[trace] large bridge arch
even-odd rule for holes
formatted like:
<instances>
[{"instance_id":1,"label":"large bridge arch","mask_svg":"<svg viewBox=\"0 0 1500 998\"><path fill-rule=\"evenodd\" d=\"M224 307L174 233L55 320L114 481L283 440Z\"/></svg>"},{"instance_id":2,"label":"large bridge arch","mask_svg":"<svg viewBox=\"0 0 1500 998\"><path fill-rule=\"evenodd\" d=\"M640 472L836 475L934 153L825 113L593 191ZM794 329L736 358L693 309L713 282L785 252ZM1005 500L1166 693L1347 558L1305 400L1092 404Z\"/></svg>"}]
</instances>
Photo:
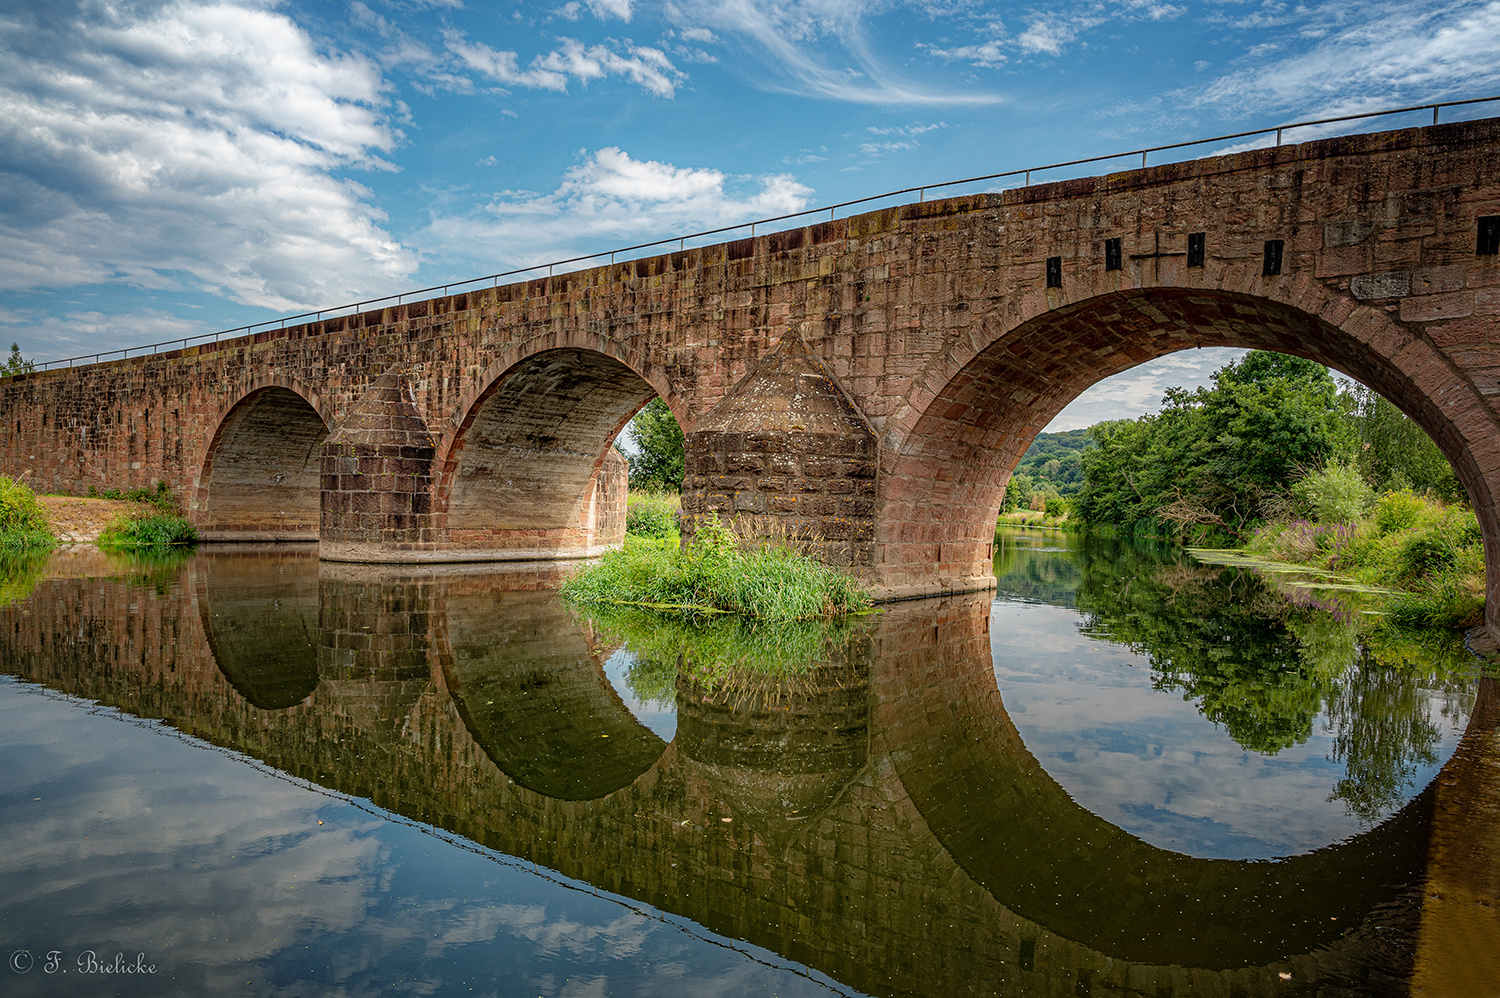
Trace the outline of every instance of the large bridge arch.
<instances>
[{"instance_id":1,"label":"large bridge arch","mask_svg":"<svg viewBox=\"0 0 1500 998\"><path fill-rule=\"evenodd\" d=\"M190 500L190 515L205 540L317 541L319 533L319 508L322 486L320 463L322 445L329 435L329 419L316 395L292 379L270 379L252 386L218 414Z\"/></svg>"},{"instance_id":2,"label":"large bridge arch","mask_svg":"<svg viewBox=\"0 0 1500 998\"><path fill-rule=\"evenodd\" d=\"M882 471L882 507L877 532L877 582L886 596L983 587L992 583L990 564L993 527L1010 473L1033 439L1061 409L1093 384L1154 358L1200 346L1248 347L1296 355L1345 371L1395 403L1429 433L1454 466L1473 503L1485 540L1491 628L1500 622L1500 527L1494 493L1500 482L1500 421L1477 385L1424 336L1409 330L1378 303L1366 304L1311 282L1301 282L1299 303L1282 287L1254 293L1233 286L1266 282L1259 275L1211 287L1169 286L1104 289L1063 304L1032 296L1026 313L1010 326L994 314L975 324L964 350L929 366L888 426Z\"/></svg>"},{"instance_id":3,"label":"large bridge arch","mask_svg":"<svg viewBox=\"0 0 1500 998\"><path fill-rule=\"evenodd\" d=\"M437 447L433 524L444 548L499 559L572 558L594 556L624 540L625 463L611 446L632 416L663 390L629 365L604 351L559 346L491 367L480 388L463 405Z\"/></svg>"}]
</instances>

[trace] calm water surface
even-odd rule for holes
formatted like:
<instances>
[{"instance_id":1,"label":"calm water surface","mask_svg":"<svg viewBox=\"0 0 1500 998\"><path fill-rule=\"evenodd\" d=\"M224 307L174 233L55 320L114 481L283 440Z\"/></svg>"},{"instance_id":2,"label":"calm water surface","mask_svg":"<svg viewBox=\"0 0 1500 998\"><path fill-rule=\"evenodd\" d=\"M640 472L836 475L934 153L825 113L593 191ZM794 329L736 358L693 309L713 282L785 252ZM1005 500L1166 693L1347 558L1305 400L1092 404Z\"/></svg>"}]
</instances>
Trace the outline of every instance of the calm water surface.
<instances>
[{"instance_id":1,"label":"calm water surface","mask_svg":"<svg viewBox=\"0 0 1500 998\"><path fill-rule=\"evenodd\" d=\"M572 613L549 592L554 570L422 569L319 564L310 548L204 551L177 565L139 566L80 551L10 570L0 614L0 943L4 994L490 994L507 995L1098 994L1481 994L1495 978L1500 745L1494 687L1457 643L1362 640L1349 616L1286 604L1250 577L1197 565L1174 551L1019 534L997 544L997 593L900 603L852 626L690 634Z\"/></svg>"}]
</instances>

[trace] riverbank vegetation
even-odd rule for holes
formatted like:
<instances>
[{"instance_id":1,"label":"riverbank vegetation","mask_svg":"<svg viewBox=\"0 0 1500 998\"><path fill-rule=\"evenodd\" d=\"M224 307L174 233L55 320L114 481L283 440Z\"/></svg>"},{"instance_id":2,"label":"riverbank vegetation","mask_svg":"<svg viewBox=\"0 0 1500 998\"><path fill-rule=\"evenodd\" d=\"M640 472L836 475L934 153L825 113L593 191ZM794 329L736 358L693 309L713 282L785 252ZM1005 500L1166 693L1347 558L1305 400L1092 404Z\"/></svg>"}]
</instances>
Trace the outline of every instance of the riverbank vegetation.
<instances>
[{"instance_id":1,"label":"riverbank vegetation","mask_svg":"<svg viewBox=\"0 0 1500 998\"><path fill-rule=\"evenodd\" d=\"M13 552L52 548L57 542L45 514L33 491L21 481L0 476L0 550Z\"/></svg>"},{"instance_id":2,"label":"riverbank vegetation","mask_svg":"<svg viewBox=\"0 0 1500 998\"><path fill-rule=\"evenodd\" d=\"M810 620L866 611L872 606L870 595L854 578L785 544L743 539L713 514L698 524L695 537L684 550L675 531L663 536L627 535L624 549L610 553L562 585L563 595L578 603L626 605L689 618L725 613L772 621Z\"/></svg>"},{"instance_id":3,"label":"riverbank vegetation","mask_svg":"<svg viewBox=\"0 0 1500 998\"><path fill-rule=\"evenodd\" d=\"M1478 526L1451 466L1424 432L1392 404L1363 386L1336 383L1327 369L1310 361L1254 350L1213 375L1213 384L1192 392L1170 388L1159 415L1100 423L1088 430L1093 444L1080 457L1084 480L1072 507L1085 529L1170 537L1205 546L1235 546L1266 562L1287 563L1338 574L1365 586L1394 590L1383 606L1393 622L1426 626L1467 627L1482 621L1485 570Z\"/></svg>"},{"instance_id":4,"label":"riverbank vegetation","mask_svg":"<svg viewBox=\"0 0 1500 998\"><path fill-rule=\"evenodd\" d=\"M163 480L151 489L140 488L129 490L110 489L102 491L90 488L90 497L131 501L138 505L115 519L100 532L97 542L99 548L113 550L183 547L198 543L197 532L182 514L178 499Z\"/></svg>"}]
</instances>

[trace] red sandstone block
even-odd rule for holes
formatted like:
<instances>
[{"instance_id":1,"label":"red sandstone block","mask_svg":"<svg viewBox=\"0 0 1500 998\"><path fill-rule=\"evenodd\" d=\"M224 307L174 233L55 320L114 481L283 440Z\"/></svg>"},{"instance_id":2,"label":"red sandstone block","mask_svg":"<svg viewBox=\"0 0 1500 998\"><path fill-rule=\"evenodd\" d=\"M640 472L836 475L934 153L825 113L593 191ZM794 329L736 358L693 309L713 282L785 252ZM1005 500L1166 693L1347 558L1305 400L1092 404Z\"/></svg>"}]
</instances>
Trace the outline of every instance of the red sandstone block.
<instances>
[{"instance_id":1,"label":"red sandstone block","mask_svg":"<svg viewBox=\"0 0 1500 998\"><path fill-rule=\"evenodd\" d=\"M1400 306L1400 316L1403 321L1414 322L1427 322L1442 319L1461 318L1472 314L1475 307L1475 293L1470 291L1460 291L1441 294L1410 297L1403 299Z\"/></svg>"}]
</instances>

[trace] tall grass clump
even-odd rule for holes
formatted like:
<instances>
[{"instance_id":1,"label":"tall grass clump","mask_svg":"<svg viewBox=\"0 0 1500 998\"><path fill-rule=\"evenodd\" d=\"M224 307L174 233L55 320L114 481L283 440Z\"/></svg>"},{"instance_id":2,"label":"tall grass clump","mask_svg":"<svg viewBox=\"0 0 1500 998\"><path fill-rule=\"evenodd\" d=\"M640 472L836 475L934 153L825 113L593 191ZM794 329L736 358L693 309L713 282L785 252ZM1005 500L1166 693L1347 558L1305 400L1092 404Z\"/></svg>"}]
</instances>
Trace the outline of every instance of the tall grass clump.
<instances>
[{"instance_id":1,"label":"tall grass clump","mask_svg":"<svg viewBox=\"0 0 1500 998\"><path fill-rule=\"evenodd\" d=\"M699 523L694 541L683 551L671 537L657 539L627 536L625 547L568 580L561 588L564 596L579 603L630 605L683 616L731 613L764 620L783 621L825 618L869 610L872 601L868 592L853 577L784 545L746 542L713 515Z\"/></svg>"},{"instance_id":2,"label":"tall grass clump","mask_svg":"<svg viewBox=\"0 0 1500 998\"><path fill-rule=\"evenodd\" d=\"M668 492L638 491L633 490L628 493L626 528L628 534L642 537L663 538L678 535L679 523L681 499L680 494Z\"/></svg>"},{"instance_id":3,"label":"tall grass clump","mask_svg":"<svg viewBox=\"0 0 1500 998\"><path fill-rule=\"evenodd\" d=\"M18 551L51 548L56 542L44 512L33 491L21 481L0 476L0 550Z\"/></svg>"},{"instance_id":4,"label":"tall grass clump","mask_svg":"<svg viewBox=\"0 0 1500 998\"><path fill-rule=\"evenodd\" d=\"M100 548L119 551L126 550L155 549L190 546L198 542L196 530L181 513L177 498L162 480L152 489L91 491L91 495L107 498L135 501L138 505L123 516L118 517L101 531L97 543Z\"/></svg>"},{"instance_id":5,"label":"tall grass clump","mask_svg":"<svg viewBox=\"0 0 1500 998\"><path fill-rule=\"evenodd\" d=\"M198 540L195 528L183 517L174 513L164 513L142 507L116 519L101 531L97 541L99 548L119 550L143 548L194 546Z\"/></svg>"}]
</instances>

